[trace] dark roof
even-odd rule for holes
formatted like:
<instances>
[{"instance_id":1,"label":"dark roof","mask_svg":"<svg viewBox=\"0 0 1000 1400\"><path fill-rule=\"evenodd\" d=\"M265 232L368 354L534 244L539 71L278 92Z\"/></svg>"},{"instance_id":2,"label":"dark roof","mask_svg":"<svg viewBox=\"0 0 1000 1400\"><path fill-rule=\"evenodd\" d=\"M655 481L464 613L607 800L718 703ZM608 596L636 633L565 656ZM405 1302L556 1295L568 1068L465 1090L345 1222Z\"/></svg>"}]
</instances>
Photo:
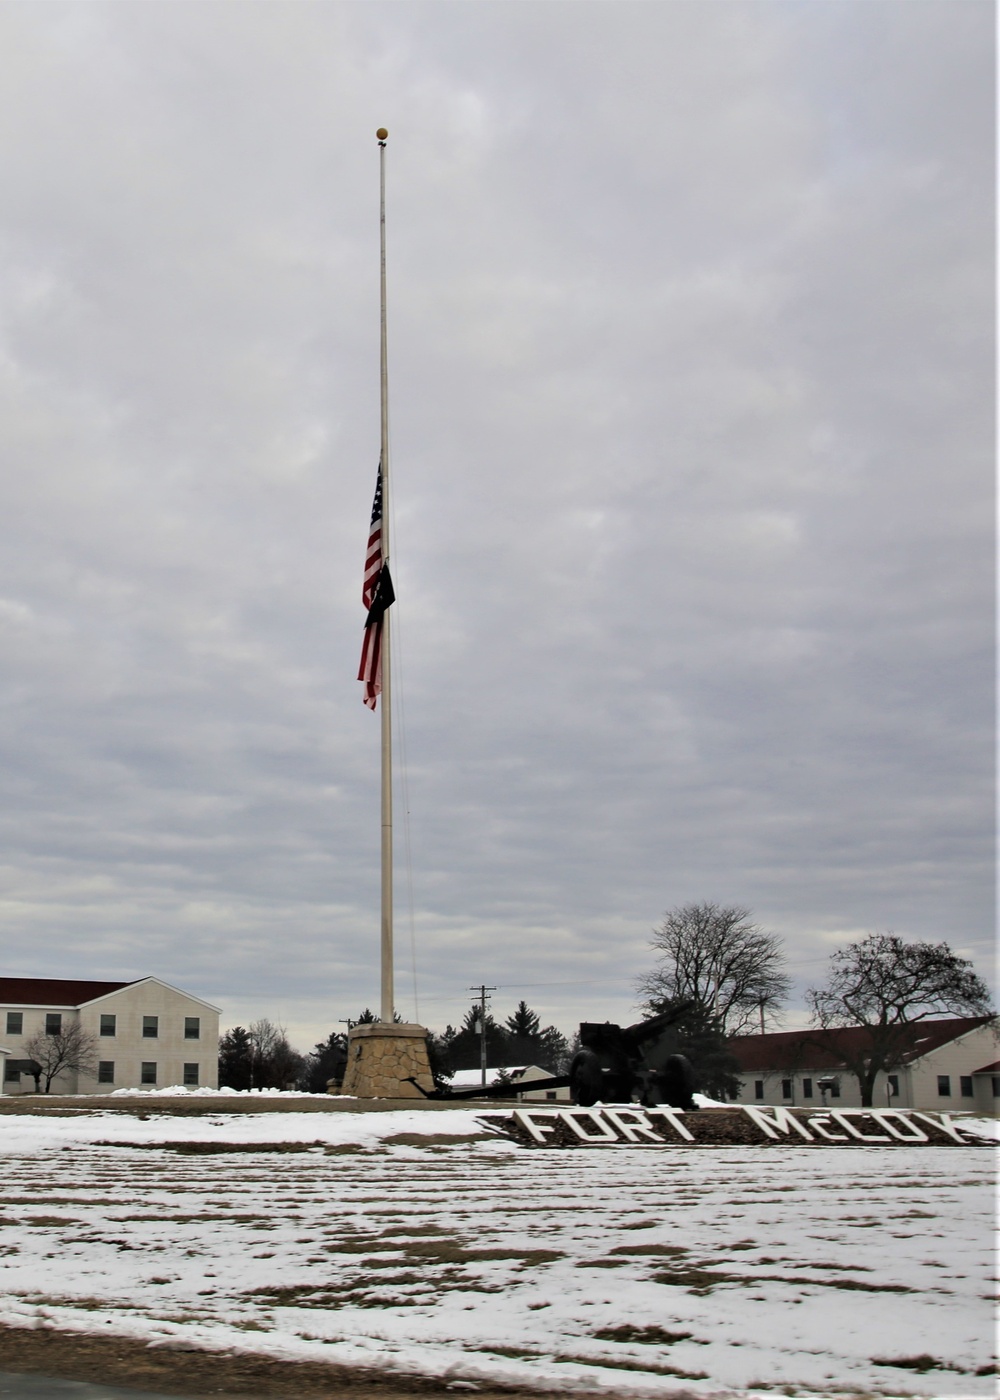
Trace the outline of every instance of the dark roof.
<instances>
[{"instance_id":1,"label":"dark roof","mask_svg":"<svg viewBox=\"0 0 1000 1400\"><path fill-rule=\"evenodd\" d=\"M93 981L78 979L64 979L0 977L0 1004L32 1006L51 1006L76 1007L131 985L128 981Z\"/></svg>"},{"instance_id":2,"label":"dark roof","mask_svg":"<svg viewBox=\"0 0 1000 1400\"><path fill-rule=\"evenodd\" d=\"M728 1046L744 1073L759 1071L788 1071L845 1069L845 1056L861 1054L870 1043L870 1032L862 1026L828 1030L810 1029L731 1038ZM907 1048L899 1058L899 1063L909 1063L992 1021L992 1017L970 1017L912 1022L906 1027Z\"/></svg>"},{"instance_id":3,"label":"dark roof","mask_svg":"<svg viewBox=\"0 0 1000 1400\"><path fill-rule=\"evenodd\" d=\"M1000 1060L993 1062L974 1071L973 1074L996 1074L1000 1073Z\"/></svg>"}]
</instances>

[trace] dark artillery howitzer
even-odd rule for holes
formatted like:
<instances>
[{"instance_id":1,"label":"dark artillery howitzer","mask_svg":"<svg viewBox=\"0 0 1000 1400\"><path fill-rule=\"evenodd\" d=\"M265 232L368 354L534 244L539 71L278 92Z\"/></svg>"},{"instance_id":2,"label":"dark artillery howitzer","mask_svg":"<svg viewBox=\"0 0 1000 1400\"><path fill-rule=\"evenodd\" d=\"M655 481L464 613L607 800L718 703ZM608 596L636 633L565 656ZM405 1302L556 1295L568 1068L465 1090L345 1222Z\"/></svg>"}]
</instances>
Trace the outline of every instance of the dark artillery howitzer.
<instances>
[{"instance_id":1,"label":"dark artillery howitzer","mask_svg":"<svg viewBox=\"0 0 1000 1400\"><path fill-rule=\"evenodd\" d=\"M635 1098L646 1107L663 1105L689 1111L697 1108L692 1096L695 1085L695 1075L690 1060L674 1050L675 1040L669 1029L690 1009L691 1003L681 1003L662 1014L625 1028L611 1023L582 1023L580 1027L581 1048L570 1065L570 1084L573 1100L584 1107L598 1103L629 1103Z\"/></svg>"},{"instance_id":2,"label":"dark artillery howitzer","mask_svg":"<svg viewBox=\"0 0 1000 1400\"><path fill-rule=\"evenodd\" d=\"M596 1103L630 1103L634 1098L647 1107L664 1105L690 1111L697 1108L692 1097L696 1077L689 1059L671 1049L675 1042L669 1030L691 1007L691 1001L677 1004L665 1013L626 1028L610 1023L580 1023L581 1048L572 1061L568 1075L459 1090L429 1093L411 1080L426 1098L472 1099L477 1098L512 1098L525 1092L569 1087L574 1102L587 1108Z\"/></svg>"}]
</instances>

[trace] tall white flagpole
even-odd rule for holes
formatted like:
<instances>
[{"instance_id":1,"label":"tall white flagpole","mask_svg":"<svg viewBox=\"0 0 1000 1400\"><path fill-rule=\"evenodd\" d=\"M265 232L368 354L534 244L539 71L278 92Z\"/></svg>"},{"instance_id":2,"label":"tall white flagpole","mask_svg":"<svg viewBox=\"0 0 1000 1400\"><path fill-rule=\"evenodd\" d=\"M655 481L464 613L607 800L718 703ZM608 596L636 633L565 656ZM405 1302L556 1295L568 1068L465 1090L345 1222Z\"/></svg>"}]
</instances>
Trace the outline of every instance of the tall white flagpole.
<instances>
[{"instance_id":1,"label":"tall white flagpole","mask_svg":"<svg viewBox=\"0 0 1000 1400\"><path fill-rule=\"evenodd\" d=\"M367 1099L413 1098L433 1093L434 1085L427 1047L428 1032L419 1024L395 1021L393 947L393 853L390 649L389 608L383 606L377 625L379 649L381 713L381 987L380 1014L377 1024L357 1024L349 1030L348 1060L341 1090L346 1095ZM380 152L380 256L381 532L380 545L386 585L391 592L388 571L390 552L390 465L388 395L385 195L385 153L388 130L379 127L376 134ZM376 640L368 630L362 661L373 656L368 644ZM365 703L375 702L375 695L366 690ZM376 680L366 673L360 678Z\"/></svg>"},{"instance_id":2,"label":"tall white flagpole","mask_svg":"<svg viewBox=\"0 0 1000 1400\"><path fill-rule=\"evenodd\" d=\"M380 1020L392 1025L394 1017L393 944L393 861L390 649L390 626L388 611L383 616L381 643L381 993ZM386 280L385 176L386 128L379 128L377 133L380 155L380 362L382 513L382 540L383 566L388 565L390 545L390 465L389 454Z\"/></svg>"}]
</instances>

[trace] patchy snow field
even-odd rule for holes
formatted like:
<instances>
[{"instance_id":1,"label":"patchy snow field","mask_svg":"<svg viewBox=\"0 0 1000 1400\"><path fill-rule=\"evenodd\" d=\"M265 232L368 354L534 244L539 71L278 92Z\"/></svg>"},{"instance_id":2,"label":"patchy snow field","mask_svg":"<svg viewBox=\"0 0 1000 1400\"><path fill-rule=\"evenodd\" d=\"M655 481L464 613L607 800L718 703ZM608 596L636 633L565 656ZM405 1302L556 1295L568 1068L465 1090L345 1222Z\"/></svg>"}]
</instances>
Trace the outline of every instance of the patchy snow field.
<instances>
[{"instance_id":1,"label":"patchy snow field","mask_svg":"<svg viewBox=\"0 0 1000 1400\"><path fill-rule=\"evenodd\" d=\"M115 1112L1 1117L0 1324L86 1331L275 1357L378 1367L469 1382L480 1380L641 1396L759 1393L992 1396L993 1151L983 1147L530 1150L480 1134L475 1111L283 1114L166 1116L151 1101L147 1118Z\"/></svg>"}]
</instances>

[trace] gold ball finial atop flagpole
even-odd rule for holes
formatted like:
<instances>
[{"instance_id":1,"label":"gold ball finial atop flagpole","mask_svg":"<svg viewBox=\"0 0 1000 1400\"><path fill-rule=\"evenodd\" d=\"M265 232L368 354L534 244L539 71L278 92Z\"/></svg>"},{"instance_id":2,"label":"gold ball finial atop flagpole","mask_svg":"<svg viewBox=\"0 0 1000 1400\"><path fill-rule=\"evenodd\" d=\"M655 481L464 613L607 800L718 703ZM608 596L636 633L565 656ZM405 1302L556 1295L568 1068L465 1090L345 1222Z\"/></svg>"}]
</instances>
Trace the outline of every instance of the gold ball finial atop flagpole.
<instances>
[{"instance_id":1,"label":"gold ball finial atop flagpole","mask_svg":"<svg viewBox=\"0 0 1000 1400\"><path fill-rule=\"evenodd\" d=\"M384 142L388 136L388 130L381 126L376 133L377 138L379 142Z\"/></svg>"}]
</instances>

